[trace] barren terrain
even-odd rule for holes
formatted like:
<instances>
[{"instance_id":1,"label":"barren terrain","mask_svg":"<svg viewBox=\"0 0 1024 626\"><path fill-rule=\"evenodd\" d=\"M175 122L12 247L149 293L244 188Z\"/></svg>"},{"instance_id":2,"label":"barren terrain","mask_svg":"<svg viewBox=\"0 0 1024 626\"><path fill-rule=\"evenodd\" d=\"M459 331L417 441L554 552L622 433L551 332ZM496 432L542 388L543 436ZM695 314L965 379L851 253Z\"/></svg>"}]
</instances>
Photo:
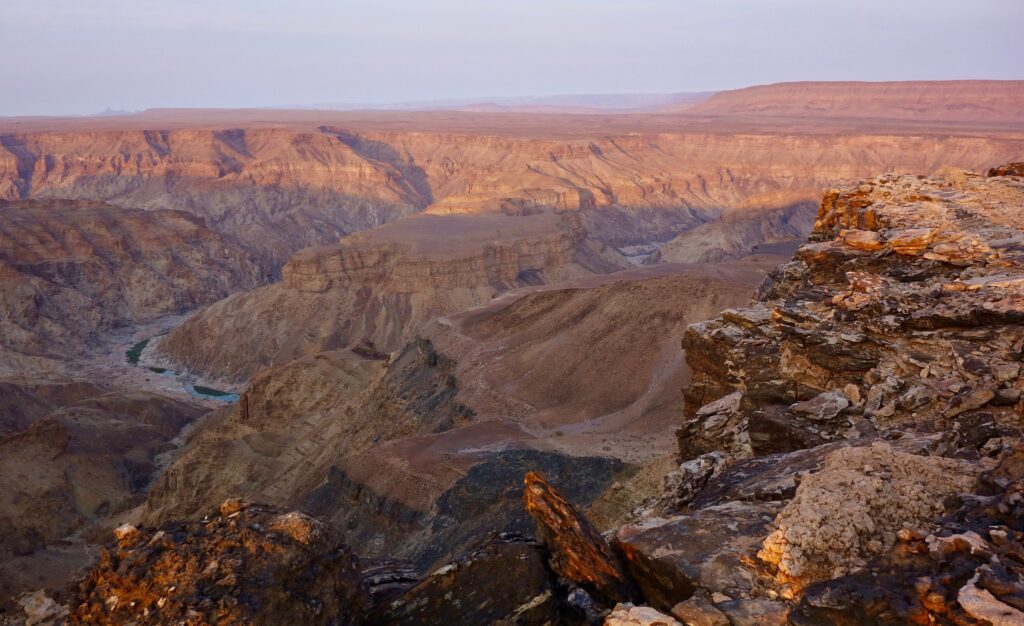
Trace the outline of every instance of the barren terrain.
<instances>
[{"instance_id":1,"label":"barren terrain","mask_svg":"<svg viewBox=\"0 0 1024 626\"><path fill-rule=\"evenodd\" d=\"M643 555L671 539L694 551L759 547L796 487L734 500L721 495L762 455L779 454L794 466L819 468L831 445L898 429L927 431L932 414L958 433L995 415L984 440L951 439L942 447L916 431L892 447L900 454L961 454L986 471L1000 437L1019 436L1019 288L1019 177L983 175L989 168L1024 157L1024 82L959 81L951 83L797 83L722 92L675 110L624 112L479 107L426 111L155 110L113 117L0 119L0 546L11 582L0 588L0 612L12 608L10 595L41 585L55 591L96 553L93 546L121 522L156 525L201 519L226 498L242 498L310 514L364 558L397 558L413 578L471 548L494 529L530 534L534 526L522 504L522 475L537 470L606 526L665 513L672 522L621 528L616 541ZM781 588L765 601L775 607L800 584L793 547L778 537L765 546ZM686 578L677 588L738 589L752 599L750 585ZM633 511L670 468L673 494ZM707 484L719 510L683 509ZM699 528L733 528L691 543L690 514ZM197 395L197 386L240 393L240 398ZM871 456L901 467L911 462L878 449ZM700 557L720 568L733 557L705 551ZM828 330L862 316L865 329ZM654 605L671 593L644 589ZM888 171L860 187L831 190ZM785 263L813 229L814 241ZM628 565L645 582L645 561ZM862 277L864 266L888 278Z\"/></svg>"}]
</instances>

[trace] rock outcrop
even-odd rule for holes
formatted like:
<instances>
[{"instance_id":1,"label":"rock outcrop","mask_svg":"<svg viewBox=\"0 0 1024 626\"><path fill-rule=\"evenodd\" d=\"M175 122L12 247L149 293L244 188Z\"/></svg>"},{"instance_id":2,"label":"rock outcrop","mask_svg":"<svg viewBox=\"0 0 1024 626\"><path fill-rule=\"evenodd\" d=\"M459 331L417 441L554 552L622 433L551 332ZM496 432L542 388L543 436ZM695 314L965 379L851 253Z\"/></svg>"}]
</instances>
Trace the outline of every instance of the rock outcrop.
<instances>
[{"instance_id":1,"label":"rock outcrop","mask_svg":"<svg viewBox=\"0 0 1024 626\"><path fill-rule=\"evenodd\" d=\"M1019 520L1022 419L1020 363L1024 341L1022 271L1024 264L1024 180L998 167L990 178L950 169L938 177L881 176L850 189L826 191L811 240L762 284L754 304L690 327L683 342L694 380L686 390L686 420L678 435L682 465L666 479L667 493L636 511L636 520L616 532L616 544L647 603L664 612L695 597L710 599L714 609L738 624L758 613L798 624L1013 623L1019 619L1024 575L1016 558L1022 537Z\"/></svg>"},{"instance_id":2,"label":"rock outcrop","mask_svg":"<svg viewBox=\"0 0 1024 626\"><path fill-rule=\"evenodd\" d=\"M1019 425L1020 344L1024 337L1022 298L1022 221L1018 208L1024 200L1024 183L1016 177L984 177L953 172L943 179L885 175L844 191L826 191L811 243L799 249L796 260L777 269L759 289L759 298L751 307L726 311L720 317L691 327L683 340L695 382L686 389L687 422L679 432L681 452L687 458L718 449L743 457L815 446L836 439L908 425L926 425L956 433L962 439L983 437Z\"/></svg>"},{"instance_id":3,"label":"rock outcrop","mask_svg":"<svg viewBox=\"0 0 1024 626\"><path fill-rule=\"evenodd\" d=\"M154 529L123 525L116 530L117 543L104 553L99 564L79 586L71 599L71 622L85 624L159 624L184 622L192 624L360 624L369 608L369 599L361 580L358 559L322 523L306 515L228 500L212 518Z\"/></svg>"},{"instance_id":4,"label":"rock outcrop","mask_svg":"<svg viewBox=\"0 0 1024 626\"><path fill-rule=\"evenodd\" d=\"M525 475L524 503L527 510L535 520L540 538L547 545L551 555L549 562L553 571L569 582L578 585L603 602L613 604L636 599L637 593L633 583L619 559L605 540L582 514L537 473L530 472Z\"/></svg>"}]
</instances>

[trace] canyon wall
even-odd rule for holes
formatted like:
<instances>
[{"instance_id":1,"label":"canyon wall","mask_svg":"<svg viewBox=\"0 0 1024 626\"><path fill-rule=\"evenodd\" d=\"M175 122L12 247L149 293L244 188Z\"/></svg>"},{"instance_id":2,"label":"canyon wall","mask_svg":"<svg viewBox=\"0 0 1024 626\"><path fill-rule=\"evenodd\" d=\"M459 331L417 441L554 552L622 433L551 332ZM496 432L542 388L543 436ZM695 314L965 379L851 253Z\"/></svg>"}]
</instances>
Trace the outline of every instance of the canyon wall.
<instances>
[{"instance_id":1,"label":"canyon wall","mask_svg":"<svg viewBox=\"0 0 1024 626\"><path fill-rule=\"evenodd\" d=\"M422 211L524 213L546 208L583 210L593 235L616 245L667 239L717 216L721 210L751 206L779 208L771 194L798 191L802 200L813 200L821 187L888 170L930 172L946 164L977 170L1020 156L1024 139L1017 133L996 129L982 133L960 127L830 127L810 118L800 125L739 125L724 121L699 123L686 118L629 117L603 125L584 116L539 116L535 126L517 130L517 122L491 119L477 131L418 130L433 123L410 119L404 131L382 130L363 123L316 125L281 122L280 127L177 128L166 130L121 129L22 131L7 123L0 144L0 199L97 199L125 207L186 210L206 219L209 227L242 240L262 264L278 269L298 248L335 242L340 236Z\"/></svg>"},{"instance_id":2,"label":"canyon wall","mask_svg":"<svg viewBox=\"0 0 1024 626\"><path fill-rule=\"evenodd\" d=\"M434 320L388 357L345 350L320 352L257 372L237 405L195 431L185 451L152 488L147 506L147 524L200 515L225 497L239 496L312 512L342 531L348 544L361 546L364 557L406 557L422 568L495 530L529 532L530 524L518 504L521 475L533 467L555 477L574 498L586 504L605 491L628 466L671 454L685 370L677 344L686 324L745 301L776 258L727 265L662 266L576 279L571 288L543 287L534 292L509 295L484 306Z\"/></svg>"},{"instance_id":3,"label":"canyon wall","mask_svg":"<svg viewBox=\"0 0 1024 626\"><path fill-rule=\"evenodd\" d=\"M429 319L488 302L497 292L520 286L557 281L592 273L621 269L627 264L620 254L586 238L577 213L522 216L417 216L343 239L339 245L306 249L293 257L284 268L282 282L242 294L238 294L206 308L158 342L160 358L194 372L235 381L244 380L260 368L319 352L350 347L381 354L398 349ZM242 344L250 347L242 352L231 348Z\"/></svg>"},{"instance_id":4,"label":"canyon wall","mask_svg":"<svg viewBox=\"0 0 1024 626\"><path fill-rule=\"evenodd\" d=\"M206 227L203 219L183 211L125 209L102 203L82 201L29 201L4 202L0 208L0 350L5 354L0 370L24 373L48 359L62 360L81 354L97 332L173 313L180 313L222 298L235 290L254 288L266 275L235 242Z\"/></svg>"},{"instance_id":5,"label":"canyon wall","mask_svg":"<svg viewBox=\"0 0 1024 626\"><path fill-rule=\"evenodd\" d=\"M327 243L352 230L370 227L422 209L431 201L402 175L402 165L364 158L336 138L319 132L299 132L288 129L248 130L227 128L222 130L200 130L8 133L0 141L0 199L93 199L133 208L184 210L205 218L209 226L244 241L265 263L278 267L293 251L306 246Z\"/></svg>"}]
</instances>

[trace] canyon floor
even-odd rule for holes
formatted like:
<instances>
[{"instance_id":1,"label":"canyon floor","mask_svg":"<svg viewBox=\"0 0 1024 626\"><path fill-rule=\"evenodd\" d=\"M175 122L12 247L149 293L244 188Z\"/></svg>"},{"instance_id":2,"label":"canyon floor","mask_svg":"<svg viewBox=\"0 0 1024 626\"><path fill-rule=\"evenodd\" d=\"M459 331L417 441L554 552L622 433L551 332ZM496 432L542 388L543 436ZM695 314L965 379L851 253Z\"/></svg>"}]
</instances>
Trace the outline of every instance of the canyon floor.
<instances>
[{"instance_id":1,"label":"canyon floor","mask_svg":"<svg viewBox=\"0 0 1024 626\"><path fill-rule=\"evenodd\" d=\"M903 623L903 619L995 624L991 611L1020 612L1019 492L1021 170L1024 147L1024 90L1018 80L941 83L777 85L715 94L677 110L621 114L504 112L154 111L108 118L0 119L0 621L115 623L229 619L272 623L296 614L303 623L625 623L630 610L672 613L683 623L838 623ZM924 592L895 582L879 601L866 572L918 581ZM889 480L903 499L894 503L879 486ZM240 558L243 544L262 556Z\"/></svg>"}]
</instances>

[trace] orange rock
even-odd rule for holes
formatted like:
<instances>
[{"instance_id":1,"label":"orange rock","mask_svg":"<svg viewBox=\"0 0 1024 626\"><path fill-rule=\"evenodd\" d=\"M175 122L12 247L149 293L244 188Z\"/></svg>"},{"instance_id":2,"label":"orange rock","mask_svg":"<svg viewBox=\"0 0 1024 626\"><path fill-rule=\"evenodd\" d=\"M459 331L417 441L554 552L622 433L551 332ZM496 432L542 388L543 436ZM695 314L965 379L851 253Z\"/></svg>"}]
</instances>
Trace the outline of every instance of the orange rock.
<instances>
[{"instance_id":1,"label":"orange rock","mask_svg":"<svg viewBox=\"0 0 1024 626\"><path fill-rule=\"evenodd\" d=\"M536 521L540 537L551 552L550 565L555 572L569 581L581 586L601 600L609 604L632 601L637 595L636 589L617 556L601 535L586 518L537 473L529 471L525 477L524 499L527 510Z\"/></svg>"},{"instance_id":2,"label":"orange rock","mask_svg":"<svg viewBox=\"0 0 1024 626\"><path fill-rule=\"evenodd\" d=\"M916 255L921 254L935 238L936 230L931 228L910 228L890 231L886 244L899 254Z\"/></svg>"},{"instance_id":3,"label":"orange rock","mask_svg":"<svg viewBox=\"0 0 1024 626\"><path fill-rule=\"evenodd\" d=\"M848 246L863 250L876 250L881 249L883 245L877 232L865 230L847 230L841 232L840 235Z\"/></svg>"}]
</instances>

